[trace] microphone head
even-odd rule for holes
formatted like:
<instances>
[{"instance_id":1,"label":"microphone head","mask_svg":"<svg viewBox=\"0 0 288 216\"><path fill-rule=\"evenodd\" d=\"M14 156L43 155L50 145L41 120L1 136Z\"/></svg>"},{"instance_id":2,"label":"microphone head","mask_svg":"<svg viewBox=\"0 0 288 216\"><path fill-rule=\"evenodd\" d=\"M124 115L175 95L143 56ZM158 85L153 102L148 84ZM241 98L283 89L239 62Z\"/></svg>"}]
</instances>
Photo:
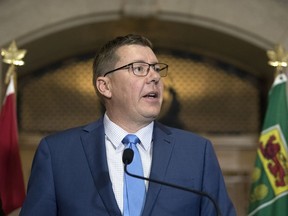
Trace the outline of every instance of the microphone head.
<instances>
[{"instance_id":1,"label":"microphone head","mask_svg":"<svg viewBox=\"0 0 288 216\"><path fill-rule=\"evenodd\" d=\"M126 148L123 153L122 158L123 163L126 165L130 164L133 160L134 155L134 151L130 148Z\"/></svg>"}]
</instances>

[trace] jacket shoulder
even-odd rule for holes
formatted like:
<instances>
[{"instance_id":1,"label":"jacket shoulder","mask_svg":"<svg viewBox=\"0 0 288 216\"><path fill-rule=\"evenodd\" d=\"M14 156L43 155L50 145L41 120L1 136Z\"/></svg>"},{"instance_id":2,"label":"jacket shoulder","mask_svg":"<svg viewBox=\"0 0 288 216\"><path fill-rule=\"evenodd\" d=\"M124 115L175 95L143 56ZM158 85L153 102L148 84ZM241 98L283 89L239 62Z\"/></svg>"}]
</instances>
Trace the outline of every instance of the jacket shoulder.
<instances>
[{"instance_id":1,"label":"jacket shoulder","mask_svg":"<svg viewBox=\"0 0 288 216\"><path fill-rule=\"evenodd\" d=\"M197 143L202 142L210 142L210 140L209 140L203 136L195 133L194 132L182 129L171 127L164 125L158 122L156 122L155 127L161 130L167 134L167 135L172 137L175 139L196 141Z\"/></svg>"},{"instance_id":2,"label":"jacket shoulder","mask_svg":"<svg viewBox=\"0 0 288 216\"><path fill-rule=\"evenodd\" d=\"M45 139L46 142L50 144L62 142L68 143L69 142L70 143L74 141L79 140L81 136L85 136L85 134L94 133L92 132L103 126L103 121L100 119L96 121L88 124L76 127L53 133L44 137L41 141L42 143Z\"/></svg>"}]
</instances>

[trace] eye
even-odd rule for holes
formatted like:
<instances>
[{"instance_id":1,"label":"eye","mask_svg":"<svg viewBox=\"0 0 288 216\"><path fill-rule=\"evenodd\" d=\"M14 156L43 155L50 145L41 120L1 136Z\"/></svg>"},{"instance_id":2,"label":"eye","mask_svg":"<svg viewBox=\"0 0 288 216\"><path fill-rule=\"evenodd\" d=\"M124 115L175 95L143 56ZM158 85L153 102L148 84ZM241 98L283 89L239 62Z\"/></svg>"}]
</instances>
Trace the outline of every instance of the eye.
<instances>
[{"instance_id":1,"label":"eye","mask_svg":"<svg viewBox=\"0 0 288 216\"><path fill-rule=\"evenodd\" d=\"M141 74L145 73L145 65L138 64L134 64L133 67L133 72L137 74Z\"/></svg>"},{"instance_id":2,"label":"eye","mask_svg":"<svg viewBox=\"0 0 288 216\"><path fill-rule=\"evenodd\" d=\"M155 65L153 65L153 67L154 71L159 72L162 70L161 66L157 64Z\"/></svg>"}]
</instances>

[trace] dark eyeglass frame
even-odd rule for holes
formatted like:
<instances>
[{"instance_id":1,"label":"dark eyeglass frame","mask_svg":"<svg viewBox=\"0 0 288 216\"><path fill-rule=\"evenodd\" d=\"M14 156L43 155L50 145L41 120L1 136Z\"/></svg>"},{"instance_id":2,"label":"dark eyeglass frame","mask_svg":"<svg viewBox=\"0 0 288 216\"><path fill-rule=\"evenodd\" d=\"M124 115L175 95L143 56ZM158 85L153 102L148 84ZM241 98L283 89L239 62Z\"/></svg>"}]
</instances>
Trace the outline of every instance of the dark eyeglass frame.
<instances>
[{"instance_id":1,"label":"dark eyeglass frame","mask_svg":"<svg viewBox=\"0 0 288 216\"><path fill-rule=\"evenodd\" d=\"M130 63L126 65L120 67L107 72L103 75L104 77L109 74L118 70L124 69L128 69L132 67L132 71L134 75L139 77L143 77L147 76L150 70L150 67L152 67L154 71L158 72L159 73L161 77L166 77L168 72L168 66L167 64L163 63L155 63L151 64L144 62L134 62ZM144 75L135 74L133 68L133 64L135 64L136 63L140 63L148 65L148 69L146 74ZM155 70L155 65L160 65L158 64L163 65L164 65L164 68L163 66L159 72ZM160 72L161 71L163 70L166 69L167 71L165 75L161 76Z\"/></svg>"}]
</instances>

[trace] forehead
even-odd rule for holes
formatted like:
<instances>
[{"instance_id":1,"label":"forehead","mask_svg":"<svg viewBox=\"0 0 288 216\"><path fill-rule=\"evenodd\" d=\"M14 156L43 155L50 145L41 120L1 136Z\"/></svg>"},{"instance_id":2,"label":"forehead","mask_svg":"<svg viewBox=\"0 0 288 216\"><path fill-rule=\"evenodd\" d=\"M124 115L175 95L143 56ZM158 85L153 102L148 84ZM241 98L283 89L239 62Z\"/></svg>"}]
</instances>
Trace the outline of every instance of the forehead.
<instances>
[{"instance_id":1,"label":"forehead","mask_svg":"<svg viewBox=\"0 0 288 216\"><path fill-rule=\"evenodd\" d=\"M139 45L125 45L120 47L119 47L116 52L117 56L119 57L119 61L130 61L126 63L129 63L133 61L138 61L153 62L157 62L157 58L156 56L150 47Z\"/></svg>"}]
</instances>

